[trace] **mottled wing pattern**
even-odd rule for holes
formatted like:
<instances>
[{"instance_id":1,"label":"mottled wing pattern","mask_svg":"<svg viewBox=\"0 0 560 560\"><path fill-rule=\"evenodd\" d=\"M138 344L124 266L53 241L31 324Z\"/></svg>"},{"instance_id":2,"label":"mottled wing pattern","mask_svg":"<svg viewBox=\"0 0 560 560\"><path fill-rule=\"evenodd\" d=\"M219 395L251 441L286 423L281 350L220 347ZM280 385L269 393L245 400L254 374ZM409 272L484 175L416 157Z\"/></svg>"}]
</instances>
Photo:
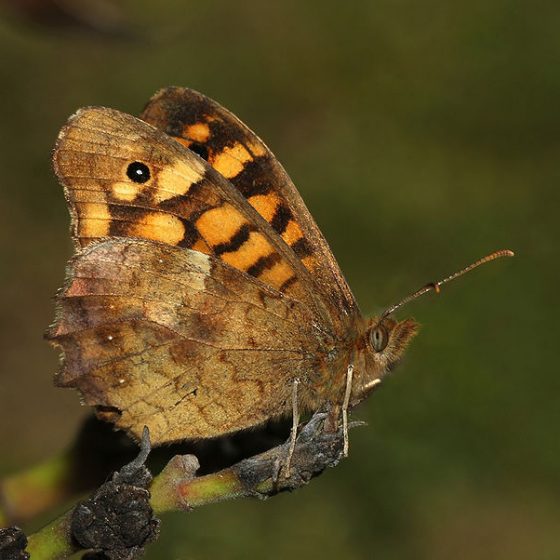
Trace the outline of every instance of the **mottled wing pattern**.
<instances>
[{"instance_id":1,"label":"mottled wing pattern","mask_svg":"<svg viewBox=\"0 0 560 560\"><path fill-rule=\"evenodd\" d=\"M200 252L151 241L114 238L89 244L70 262L65 286L58 296L58 317L48 336L64 352L64 362L56 381L59 385L79 388L87 404L97 406L100 415L139 437L145 424L149 427L152 441L156 444L188 438L211 437L256 425L290 410L291 383L297 376L301 381L301 406L315 407L319 403L312 389L331 382L329 363L333 340L316 325L316 317L309 307L270 288L252 277Z\"/></svg>"},{"instance_id":2,"label":"mottled wing pattern","mask_svg":"<svg viewBox=\"0 0 560 560\"><path fill-rule=\"evenodd\" d=\"M129 115L111 109L90 107L78 111L61 131L53 156L55 171L64 187L72 218L73 235L78 248L105 237L144 238L198 251L213 256L276 289L302 301L323 307L309 273L270 226L223 176L210 167L205 161L152 126ZM135 176L139 164L147 166L147 172L139 178ZM329 315L324 309L318 313L328 327Z\"/></svg>"},{"instance_id":3,"label":"mottled wing pattern","mask_svg":"<svg viewBox=\"0 0 560 560\"><path fill-rule=\"evenodd\" d=\"M317 288L328 303L333 321L348 324L352 322L348 316L356 316L359 312L354 298L327 243L286 172L266 145L240 120L216 102L195 91L184 88L171 87L161 90L150 101L140 117L172 136L205 159L222 175L235 185L247 200L281 237L311 273Z\"/></svg>"}]
</instances>

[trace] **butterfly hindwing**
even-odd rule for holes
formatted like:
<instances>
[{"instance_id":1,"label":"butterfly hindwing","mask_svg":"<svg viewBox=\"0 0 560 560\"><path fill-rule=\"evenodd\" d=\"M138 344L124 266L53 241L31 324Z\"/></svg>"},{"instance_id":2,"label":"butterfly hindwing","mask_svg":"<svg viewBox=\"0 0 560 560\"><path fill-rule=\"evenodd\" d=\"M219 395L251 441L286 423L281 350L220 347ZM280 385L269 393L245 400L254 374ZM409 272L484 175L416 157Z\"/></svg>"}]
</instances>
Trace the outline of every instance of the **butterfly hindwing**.
<instances>
[{"instance_id":1,"label":"butterfly hindwing","mask_svg":"<svg viewBox=\"0 0 560 560\"><path fill-rule=\"evenodd\" d=\"M316 326L314 316L309 307L279 293L244 273L200 252L166 245L158 242L116 238L92 243L76 255L68 267L66 285L57 297L59 306L57 319L48 337L63 350L64 360L56 384L78 388L88 404L96 406L101 416L140 437L144 424L149 427L152 441L156 444L188 438L209 437L243 429L289 411L292 380L296 378L305 379L300 392L302 404L317 405L313 390L320 375L328 375L328 351L333 341Z\"/></svg>"}]
</instances>

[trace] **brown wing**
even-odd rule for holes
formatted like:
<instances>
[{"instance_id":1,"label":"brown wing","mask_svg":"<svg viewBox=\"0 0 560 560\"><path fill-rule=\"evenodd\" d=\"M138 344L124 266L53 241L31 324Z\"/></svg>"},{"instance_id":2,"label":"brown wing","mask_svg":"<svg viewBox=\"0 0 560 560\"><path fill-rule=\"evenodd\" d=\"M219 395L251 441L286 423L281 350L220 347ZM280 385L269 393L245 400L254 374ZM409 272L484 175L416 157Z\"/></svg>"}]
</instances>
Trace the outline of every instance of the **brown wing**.
<instances>
[{"instance_id":1,"label":"brown wing","mask_svg":"<svg viewBox=\"0 0 560 560\"><path fill-rule=\"evenodd\" d=\"M78 387L87 403L96 406L100 415L139 437L145 424L149 427L152 441L156 444L188 438L206 438L250 427L290 410L291 382L297 377L302 382L300 394L302 406L315 407L321 401L312 389L332 382L332 350L334 341L316 325L314 312L307 306L280 293L250 276L200 252L150 241L115 238L91 244L76 255L69 265L65 287L58 296L58 315L48 337L64 351L63 367L57 378L58 385Z\"/></svg>"},{"instance_id":2,"label":"brown wing","mask_svg":"<svg viewBox=\"0 0 560 560\"><path fill-rule=\"evenodd\" d=\"M213 256L278 290L313 306L325 327L329 329L330 317L310 274L270 226L247 202L231 184L199 157L150 125L129 115L105 108L86 108L78 111L61 131L53 156L55 171L64 187L72 218L73 236L78 247L83 247L98 239L106 237L144 238L199 251Z\"/></svg>"},{"instance_id":3,"label":"brown wing","mask_svg":"<svg viewBox=\"0 0 560 560\"><path fill-rule=\"evenodd\" d=\"M235 185L249 202L291 248L304 265L313 275L316 284L326 300L335 319L340 316L344 322L348 322L348 317L359 313L355 300L327 243L286 172L266 145L244 124L235 116L214 101L195 91L184 88L171 87L159 91L150 101L143 112L141 118L172 136L205 159L222 175Z\"/></svg>"}]
</instances>

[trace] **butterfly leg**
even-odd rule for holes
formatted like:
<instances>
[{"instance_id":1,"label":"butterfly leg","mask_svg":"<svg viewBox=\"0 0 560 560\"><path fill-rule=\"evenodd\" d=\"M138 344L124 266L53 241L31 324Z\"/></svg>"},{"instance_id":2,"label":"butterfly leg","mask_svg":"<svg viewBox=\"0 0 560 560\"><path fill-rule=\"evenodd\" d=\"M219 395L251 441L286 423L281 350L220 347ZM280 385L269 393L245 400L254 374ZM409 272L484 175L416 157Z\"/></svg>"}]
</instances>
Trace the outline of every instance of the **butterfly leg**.
<instances>
[{"instance_id":1,"label":"butterfly leg","mask_svg":"<svg viewBox=\"0 0 560 560\"><path fill-rule=\"evenodd\" d=\"M291 460L296 446L297 432L300 418L298 404L298 387L300 382L298 378L293 381L292 392L292 426L290 434L290 442L286 460L285 471L286 478L290 478L290 468Z\"/></svg>"},{"instance_id":2,"label":"butterfly leg","mask_svg":"<svg viewBox=\"0 0 560 560\"><path fill-rule=\"evenodd\" d=\"M343 434L344 439L343 450L343 456L348 457L349 447L348 424L348 410L349 406L352 387L353 373L354 367L353 363L348 365L346 380L346 386L345 393L342 410Z\"/></svg>"}]
</instances>

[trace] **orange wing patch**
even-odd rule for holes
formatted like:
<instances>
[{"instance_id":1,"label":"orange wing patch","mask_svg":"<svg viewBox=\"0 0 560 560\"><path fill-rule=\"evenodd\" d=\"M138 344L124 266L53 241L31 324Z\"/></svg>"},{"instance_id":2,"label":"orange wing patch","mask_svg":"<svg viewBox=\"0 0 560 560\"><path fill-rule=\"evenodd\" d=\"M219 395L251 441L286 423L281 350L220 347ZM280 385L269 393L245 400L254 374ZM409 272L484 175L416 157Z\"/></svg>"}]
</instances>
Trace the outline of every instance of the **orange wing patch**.
<instances>
[{"instance_id":1,"label":"orange wing patch","mask_svg":"<svg viewBox=\"0 0 560 560\"><path fill-rule=\"evenodd\" d=\"M225 146L221 152L215 152L209 161L214 168L215 169L226 178L231 179L238 175L245 167L247 163L251 162L254 158L247 148L240 143L236 143L231 146Z\"/></svg>"},{"instance_id":2,"label":"orange wing patch","mask_svg":"<svg viewBox=\"0 0 560 560\"><path fill-rule=\"evenodd\" d=\"M236 209L229 204L225 204L211 209L203 213L196 222L196 226L199 231L207 243L219 253L228 252L226 248L230 246L240 245L242 240L246 240L248 236L249 223ZM233 238L240 238L240 243L232 243Z\"/></svg>"},{"instance_id":3,"label":"orange wing patch","mask_svg":"<svg viewBox=\"0 0 560 560\"><path fill-rule=\"evenodd\" d=\"M237 268L246 272L252 271L254 267L260 259L268 259L271 255L276 254L272 247L262 234L253 230L248 235L247 239L235 250L227 250L221 254L223 261ZM279 283L271 283L275 288L279 289L281 284ZM262 277L262 273L255 274L253 271L252 276ZM236 240L235 235L232 240Z\"/></svg>"},{"instance_id":4,"label":"orange wing patch","mask_svg":"<svg viewBox=\"0 0 560 560\"><path fill-rule=\"evenodd\" d=\"M209 125L205 122L200 122L190 125L186 126L184 130L184 135L192 140L192 141L201 143L206 142L209 140L211 134Z\"/></svg>"},{"instance_id":5,"label":"orange wing patch","mask_svg":"<svg viewBox=\"0 0 560 560\"><path fill-rule=\"evenodd\" d=\"M277 194L273 192L266 194L260 194L250 197L248 200L253 207L267 222L271 223L281 204L281 200Z\"/></svg>"},{"instance_id":6,"label":"orange wing patch","mask_svg":"<svg viewBox=\"0 0 560 560\"><path fill-rule=\"evenodd\" d=\"M81 220L81 235L86 239L92 239L105 237L109 235L109 228L111 220L111 216L107 204L82 202L76 209Z\"/></svg>"},{"instance_id":7,"label":"orange wing patch","mask_svg":"<svg viewBox=\"0 0 560 560\"><path fill-rule=\"evenodd\" d=\"M128 231L128 236L158 241L172 245L177 245L184 239L185 231L185 227L182 221L177 217L172 215L156 212L145 213L129 226Z\"/></svg>"}]
</instances>

